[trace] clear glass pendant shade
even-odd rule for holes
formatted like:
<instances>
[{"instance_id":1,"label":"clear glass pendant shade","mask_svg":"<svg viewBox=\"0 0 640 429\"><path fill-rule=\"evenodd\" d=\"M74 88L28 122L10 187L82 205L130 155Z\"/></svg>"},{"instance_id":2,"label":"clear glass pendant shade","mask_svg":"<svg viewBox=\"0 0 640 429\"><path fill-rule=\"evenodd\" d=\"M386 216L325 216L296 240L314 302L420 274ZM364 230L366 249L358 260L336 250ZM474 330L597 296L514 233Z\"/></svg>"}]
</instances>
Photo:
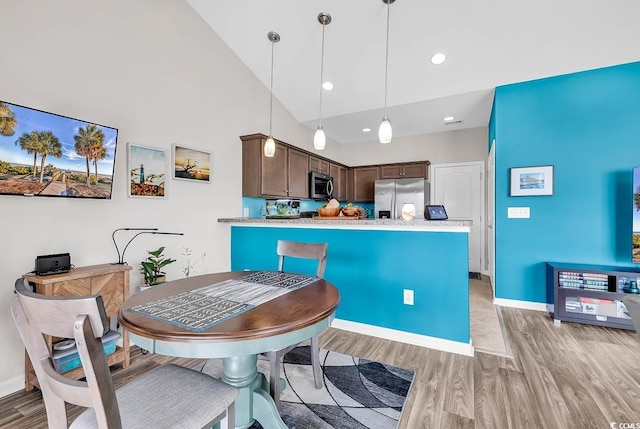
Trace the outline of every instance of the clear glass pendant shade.
<instances>
[{"instance_id":1,"label":"clear glass pendant shade","mask_svg":"<svg viewBox=\"0 0 640 429\"><path fill-rule=\"evenodd\" d=\"M384 117L379 127L379 142L383 144L390 143L392 139L392 128L390 120L386 117Z\"/></svg>"},{"instance_id":2,"label":"clear glass pendant shade","mask_svg":"<svg viewBox=\"0 0 640 429\"><path fill-rule=\"evenodd\" d=\"M272 136L269 136L266 141L264 145L264 155L267 157L273 157L275 154L275 142Z\"/></svg>"},{"instance_id":3,"label":"clear glass pendant shade","mask_svg":"<svg viewBox=\"0 0 640 429\"><path fill-rule=\"evenodd\" d=\"M322 150L325 148L326 142L326 137L323 129L320 125L315 132L314 137L314 149L318 150Z\"/></svg>"}]
</instances>

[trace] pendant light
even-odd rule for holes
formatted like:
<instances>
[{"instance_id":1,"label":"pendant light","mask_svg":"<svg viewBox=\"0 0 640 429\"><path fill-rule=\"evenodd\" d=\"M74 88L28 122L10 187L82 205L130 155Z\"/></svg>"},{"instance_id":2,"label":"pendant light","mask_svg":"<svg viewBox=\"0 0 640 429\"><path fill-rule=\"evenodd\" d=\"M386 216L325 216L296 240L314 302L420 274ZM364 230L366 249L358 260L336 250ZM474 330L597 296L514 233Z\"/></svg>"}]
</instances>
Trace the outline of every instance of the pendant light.
<instances>
[{"instance_id":1,"label":"pendant light","mask_svg":"<svg viewBox=\"0 0 640 429\"><path fill-rule=\"evenodd\" d=\"M279 34L271 30L267 35L268 39L272 42L271 57L271 69L270 92L270 110L269 131L269 135L265 143L264 148L264 156L269 157L273 157L275 154L275 142L272 136L272 127L273 85L273 77L274 49L275 43L279 42L280 38Z\"/></svg>"},{"instance_id":2,"label":"pendant light","mask_svg":"<svg viewBox=\"0 0 640 429\"><path fill-rule=\"evenodd\" d=\"M326 143L326 137L322 125L322 110L323 74L324 48L325 30L325 26L331 23L331 16L327 13L322 12L318 15L317 19L322 25L322 33L321 56L320 79L319 115L319 124L314 136L314 148L317 150L324 150Z\"/></svg>"},{"instance_id":3,"label":"pendant light","mask_svg":"<svg viewBox=\"0 0 640 429\"><path fill-rule=\"evenodd\" d=\"M379 142L383 144L390 143L392 138L392 128L391 123L387 116L387 91L388 69L389 34L390 10L390 4L396 0L381 0L387 4L387 21L386 44L385 69L384 102L384 115L379 127Z\"/></svg>"}]
</instances>

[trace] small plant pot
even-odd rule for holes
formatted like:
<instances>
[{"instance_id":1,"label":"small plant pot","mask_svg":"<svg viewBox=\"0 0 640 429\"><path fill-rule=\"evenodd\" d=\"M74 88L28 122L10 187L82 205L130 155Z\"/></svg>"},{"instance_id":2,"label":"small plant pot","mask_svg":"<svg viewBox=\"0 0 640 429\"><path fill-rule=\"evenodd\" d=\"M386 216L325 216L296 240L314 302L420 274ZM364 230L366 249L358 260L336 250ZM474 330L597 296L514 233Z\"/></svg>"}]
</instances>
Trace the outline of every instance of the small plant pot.
<instances>
[{"instance_id":1,"label":"small plant pot","mask_svg":"<svg viewBox=\"0 0 640 429\"><path fill-rule=\"evenodd\" d=\"M166 276L160 276L156 278L156 282L152 285L149 285L145 279L145 283L139 287L141 292L163 283L166 281Z\"/></svg>"},{"instance_id":2,"label":"small plant pot","mask_svg":"<svg viewBox=\"0 0 640 429\"><path fill-rule=\"evenodd\" d=\"M158 276L154 285L157 285L166 282L166 276Z\"/></svg>"}]
</instances>

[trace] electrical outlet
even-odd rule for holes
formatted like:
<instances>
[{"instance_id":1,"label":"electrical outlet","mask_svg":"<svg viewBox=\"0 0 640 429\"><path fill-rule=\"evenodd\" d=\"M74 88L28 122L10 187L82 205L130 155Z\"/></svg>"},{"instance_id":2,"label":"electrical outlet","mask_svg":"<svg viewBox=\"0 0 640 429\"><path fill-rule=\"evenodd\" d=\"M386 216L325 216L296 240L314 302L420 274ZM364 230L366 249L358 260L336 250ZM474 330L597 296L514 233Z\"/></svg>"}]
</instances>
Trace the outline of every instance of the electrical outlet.
<instances>
[{"instance_id":1,"label":"electrical outlet","mask_svg":"<svg viewBox=\"0 0 640 429\"><path fill-rule=\"evenodd\" d=\"M403 303L407 305L414 305L414 290L407 289L403 289Z\"/></svg>"}]
</instances>

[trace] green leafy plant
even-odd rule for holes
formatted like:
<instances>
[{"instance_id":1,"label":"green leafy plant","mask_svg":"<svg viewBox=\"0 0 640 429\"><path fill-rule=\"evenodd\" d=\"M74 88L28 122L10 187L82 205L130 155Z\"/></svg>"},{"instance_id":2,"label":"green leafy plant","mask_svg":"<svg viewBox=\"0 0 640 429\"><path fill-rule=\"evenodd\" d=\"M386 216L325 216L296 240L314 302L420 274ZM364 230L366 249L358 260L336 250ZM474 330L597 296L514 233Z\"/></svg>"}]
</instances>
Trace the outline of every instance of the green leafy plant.
<instances>
[{"instance_id":1,"label":"green leafy plant","mask_svg":"<svg viewBox=\"0 0 640 429\"><path fill-rule=\"evenodd\" d=\"M140 264L140 270L145 279L145 283L150 286L156 285L162 283L166 274L166 273L161 270L166 266L176 261L177 260L165 257L163 253L165 249L164 246L152 251L147 251L148 255L147 259Z\"/></svg>"}]
</instances>

